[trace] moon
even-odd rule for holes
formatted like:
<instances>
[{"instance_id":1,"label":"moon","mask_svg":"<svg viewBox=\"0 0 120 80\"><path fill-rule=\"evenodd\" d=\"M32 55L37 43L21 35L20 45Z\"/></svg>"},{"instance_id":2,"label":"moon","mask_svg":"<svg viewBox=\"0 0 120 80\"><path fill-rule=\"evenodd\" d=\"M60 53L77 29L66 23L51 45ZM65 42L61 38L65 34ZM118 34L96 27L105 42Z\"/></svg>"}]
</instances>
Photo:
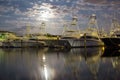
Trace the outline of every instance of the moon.
<instances>
[{"instance_id":1,"label":"moon","mask_svg":"<svg viewBox=\"0 0 120 80\"><path fill-rule=\"evenodd\" d=\"M41 10L37 18L39 19L37 20L42 20L47 21L52 20L50 19L55 18L54 11L51 9L43 9L45 10Z\"/></svg>"}]
</instances>

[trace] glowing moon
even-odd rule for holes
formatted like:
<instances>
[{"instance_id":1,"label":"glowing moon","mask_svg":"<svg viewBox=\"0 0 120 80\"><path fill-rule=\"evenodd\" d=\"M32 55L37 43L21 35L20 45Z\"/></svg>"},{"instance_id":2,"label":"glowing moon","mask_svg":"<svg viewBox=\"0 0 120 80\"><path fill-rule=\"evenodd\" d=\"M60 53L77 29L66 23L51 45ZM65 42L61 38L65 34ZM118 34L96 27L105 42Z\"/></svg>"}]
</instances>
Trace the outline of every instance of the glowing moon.
<instances>
[{"instance_id":1,"label":"glowing moon","mask_svg":"<svg viewBox=\"0 0 120 80\"><path fill-rule=\"evenodd\" d=\"M55 16L52 10L50 9L46 9L41 11L40 12L37 18L39 20L49 21L48 20L50 19L55 17Z\"/></svg>"},{"instance_id":2,"label":"glowing moon","mask_svg":"<svg viewBox=\"0 0 120 80\"><path fill-rule=\"evenodd\" d=\"M51 12L47 11L43 11L42 13L41 11L41 17L44 18L51 18L52 16Z\"/></svg>"}]
</instances>

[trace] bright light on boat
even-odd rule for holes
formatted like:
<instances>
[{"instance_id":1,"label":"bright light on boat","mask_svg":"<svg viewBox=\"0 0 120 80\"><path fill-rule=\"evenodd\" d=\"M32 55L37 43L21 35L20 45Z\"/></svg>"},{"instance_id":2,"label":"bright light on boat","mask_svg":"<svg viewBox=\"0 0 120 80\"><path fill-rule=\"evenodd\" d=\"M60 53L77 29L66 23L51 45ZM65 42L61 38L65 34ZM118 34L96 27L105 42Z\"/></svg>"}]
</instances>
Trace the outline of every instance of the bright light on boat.
<instances>
[{"instance_id":1,"label":"bright light on boat","mask_svg":"<svg viewBox=\"0 0 120 80\"><path fill-rule=\"evenodd\" d=\"M106 50L105 49L105 47L102 47L102 51Z\"/></svg>"}]
</instances>

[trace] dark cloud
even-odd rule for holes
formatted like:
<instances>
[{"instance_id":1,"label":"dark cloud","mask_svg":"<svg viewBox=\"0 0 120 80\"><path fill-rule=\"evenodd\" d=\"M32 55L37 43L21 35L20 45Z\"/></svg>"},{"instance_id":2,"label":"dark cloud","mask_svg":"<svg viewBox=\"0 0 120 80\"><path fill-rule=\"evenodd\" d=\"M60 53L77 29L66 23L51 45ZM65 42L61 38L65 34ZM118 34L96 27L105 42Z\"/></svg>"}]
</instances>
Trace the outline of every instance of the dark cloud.
<instances>
[{"instance_id":1,"label":"dark cloud","mask_svg":"<svg viewBox=\"0 0 120 80\"><path fill-rule=\"evenodd\" d=\"M85 2L96 3L107 3L107 0L85 0Z\"/></svg>"},{"instance_id":2,"label":"dark cloud","mask_svg":"<svg viewBox=\"0 0 120 80\"><path fill-rule=\"evenodd\" d=\"M85 2L87 2L97 4L120 4L120 0L85 0Z\"/></svg>"}]
</instances>

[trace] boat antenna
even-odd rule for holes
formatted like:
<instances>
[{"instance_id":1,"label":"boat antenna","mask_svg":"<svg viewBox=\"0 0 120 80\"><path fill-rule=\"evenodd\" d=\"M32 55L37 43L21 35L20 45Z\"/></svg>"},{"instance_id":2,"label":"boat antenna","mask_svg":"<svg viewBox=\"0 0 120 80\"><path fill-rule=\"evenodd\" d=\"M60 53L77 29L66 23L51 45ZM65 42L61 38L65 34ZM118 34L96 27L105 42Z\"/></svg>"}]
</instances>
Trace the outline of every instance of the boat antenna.
<instances>
[{"instance_id":1,"label":"boat antenna","mask_svg":"<svg viewBox=\"0 0 120 80\"><path fill-rule=\"evenodd\" d=\"M89 19L88 28L89 29L95 28L97 32L98 36L99 39L99 34L98 27L96 14L92 14Z\"/></svg>"},{"instance_id":2,"label":"boat antenna","mask_svg":"<svg viewBox=\"0 0 120 80\"><path fill-rule=\"evenodd\" d=\"M74 16L73 15L71 24L72 28L76 30L76 29L79 30L78 21L78 17L76 16Z\"/></svg>"},{"instance_id":3,"label":"boat antenna","mask_svg":"<svg viewBox=\"0 0 120 80\"><path fill-rule=\"evenodd\" d=\"M77 25L78 18L76 17L78 16L73 16L72 20L71 25Z\"/></svg>"},{"instance_id":4,"label":"boat antenna","mask_svg":"<svg viewBox=\"0 0 120 80\"><path fill-rule=\"evenodd\" d=\"M68 25L66 24L63 25L63 32L62 33L64 36L65 32L65 31L69 30L67 29Z\"/></svg>"},{"instance_id":5,"label":"boat antenna","mask_svg":"<svg viewBox=\"0 0 120 80\"><path fill-rule=\"evenodd\" d=\"M116 35L114 35L113 35L114 34L114 32L119 31L120 31L120 26L116 18L114 18L113 17L112 22L110 33L110 36L112 36L112 35L114 36Z\"/></svg>"},{"instance_id":6,"label":"boat antenna","mask_svg":"<svg viewBox=\"0 0 120 80\"><path fill-rule=\"evenodd\" d=\"M89 28L92 26L94 26L98 29L97 19L96 14L92 14L89 19L89 26L88 24Z\"/></svg>"},{"instance_id":7,"label":"boat antenna","mask_svg":"<svg viewBox=\"0 0 120 80\"><path fill-rule=\"evenodd\" d=\"M40 35L44 35L45 33L45 27L46 25L43 21L40 25Z\"/></svg>"},{"instance_id":8,"label":"boat antenna","mask_svg":"<svg viewBox=\"0 0 120 80\"><path fill-rule=\"evenodd\" d=\"M30 32L30 24L26 24L26 37L29 38Z\"/></svg>"}]
</instances>

